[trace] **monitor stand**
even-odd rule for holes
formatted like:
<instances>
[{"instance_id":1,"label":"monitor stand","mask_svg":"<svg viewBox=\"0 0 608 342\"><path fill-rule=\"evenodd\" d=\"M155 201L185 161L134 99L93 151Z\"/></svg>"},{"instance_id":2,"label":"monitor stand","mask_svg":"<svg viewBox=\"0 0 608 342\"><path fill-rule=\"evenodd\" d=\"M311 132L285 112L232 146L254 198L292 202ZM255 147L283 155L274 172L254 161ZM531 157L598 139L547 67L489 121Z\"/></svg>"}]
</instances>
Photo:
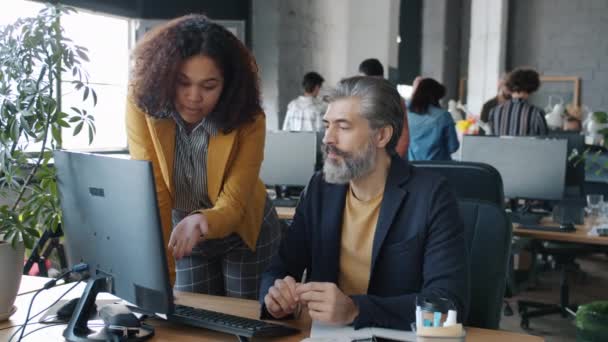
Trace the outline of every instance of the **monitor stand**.
<instances>
[{"instance_id":1,"label":"monitor stand","mask_svg":"<svg viewBox=\"0 0 608 342\"><path fill-rule=\"evenodd\" d=\"M85 290L78 303L66 329L64 330L63 335L67 341L73 342L94 341L110 341L117 338L121 341L144 341L154 336L154 328L147 325L140 326L138 333L123 337L107 331L105 327L97 331L90 329L87 324L89 319L96 309L95 306L95 301L98 293L103 292L108 292L109 288L108 284L111 283L111 277L103 276L99 276L89 280Z\"/></svg>"}]
</instances>

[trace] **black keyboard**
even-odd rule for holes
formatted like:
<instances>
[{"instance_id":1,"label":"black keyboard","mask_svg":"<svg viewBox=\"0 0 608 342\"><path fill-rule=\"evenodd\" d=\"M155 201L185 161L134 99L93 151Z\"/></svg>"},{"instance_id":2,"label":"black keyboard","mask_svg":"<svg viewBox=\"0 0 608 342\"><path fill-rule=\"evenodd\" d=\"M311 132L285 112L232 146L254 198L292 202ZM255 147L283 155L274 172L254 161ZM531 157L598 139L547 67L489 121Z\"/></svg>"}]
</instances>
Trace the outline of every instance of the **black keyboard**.
<instances>
[{"instance_id":1,"label":"black keyboard","mask_svg":"<svg viewBox=\"0 0 608 342\"><path fill-rule=\"evenodd\" d=\"M519 226L520 229L537 230L541 231L558 232L563 232L567 233L575 231L576 230L570 230L562 229L558 226L553 226L533 225L523 224Z\"/></svg>"},{"instance_id":2,"label":"black keyboard","mask_svg":"<svg viewBox=\"0 0 608 342\"><path fill-rule=\"evenodd\" d=\"M537 226L541 219L543 215L541 215L530 213L508 212L507 213L507 214L510 219L512 223L518 223L524 225Z\"/></svg>"},{"instance_id":3,"label":"black keyboard","mask_svg":"<svg viewBox=\"0 0 608 342\"><path fill-rule=\"evenodd\" d=\"M174 312L171 316L170 320L176 322L185 324L244 337L271 337L292 335L298 333L298 329L286 326L248 318L201 309L180 305L175 305Z\"/></svg>"}]
</instances>

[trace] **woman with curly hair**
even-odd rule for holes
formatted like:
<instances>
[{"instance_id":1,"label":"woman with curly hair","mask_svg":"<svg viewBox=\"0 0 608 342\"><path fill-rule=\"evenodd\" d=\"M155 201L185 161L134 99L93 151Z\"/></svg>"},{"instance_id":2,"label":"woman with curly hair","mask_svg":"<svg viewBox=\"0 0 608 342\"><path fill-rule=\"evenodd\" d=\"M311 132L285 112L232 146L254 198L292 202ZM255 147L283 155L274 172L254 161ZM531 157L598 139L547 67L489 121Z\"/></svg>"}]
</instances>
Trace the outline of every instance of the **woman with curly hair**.
<instances>
[{"instance_id":1,"label":"woman with curly hair","mask_svg":"<svg viewBox=\"0 0 608 342\"><path fill-rule=\"evenodd\" d=\"M132 158L152 161L159 207L165 240L168 244L168 265L177 290L255 299L258 295L260 275L277 250L281 235L281 227L274 209L267 198L264 185L258 177L263 156L265 133L265 116L261 108L257 66L248 49L230 31L201 15L187 15L173 20L147 33L135 49L126 116L129 148Z\"/></svg>"}]
</instances>

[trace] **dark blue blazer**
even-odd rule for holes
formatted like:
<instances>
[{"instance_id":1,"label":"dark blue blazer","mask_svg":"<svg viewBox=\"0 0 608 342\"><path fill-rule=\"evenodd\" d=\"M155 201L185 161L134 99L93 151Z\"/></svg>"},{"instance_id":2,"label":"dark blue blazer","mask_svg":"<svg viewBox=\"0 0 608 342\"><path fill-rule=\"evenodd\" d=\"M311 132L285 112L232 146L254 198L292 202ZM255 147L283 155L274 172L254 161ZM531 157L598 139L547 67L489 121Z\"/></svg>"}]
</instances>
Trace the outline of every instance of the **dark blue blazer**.
<instances>
[{"instance_id":1,"label":"dark blue blazer","mask_svg":"<svg viewBox=\"0 0 608 342\"><path fill-rule=\"evenodd\" d=\"M418 295L449 298L456 305L460 322L466 315L469 297L467 252L465 248L464 227L455 198L449 189L445 180L436 174L413 167L400 158L392 158L373 242L371 272L367 294L351 296L361 312L353 323L356 328L375 326L410 330L410 322L415 322L415 300ZM275 280L290 275L298 281L304 269L308 269L308 281L337 283L338 279L342 217L348 186L325 183L322 173L316 173L304 191L296 210L293 222L274 259L262 278L260 292L260 299L262 303L262 318L267 318L268 314L262 300Z\"/></svg>"}]
</instances>

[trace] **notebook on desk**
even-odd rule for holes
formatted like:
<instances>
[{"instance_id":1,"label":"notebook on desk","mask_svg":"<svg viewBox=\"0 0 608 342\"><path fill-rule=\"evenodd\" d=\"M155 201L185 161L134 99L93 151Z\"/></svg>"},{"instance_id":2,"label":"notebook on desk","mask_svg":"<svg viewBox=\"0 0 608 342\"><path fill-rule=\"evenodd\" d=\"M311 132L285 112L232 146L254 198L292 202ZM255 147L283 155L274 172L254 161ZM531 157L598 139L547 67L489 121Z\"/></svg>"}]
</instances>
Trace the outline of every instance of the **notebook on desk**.
<instances>
[{"instance_id":1,"label":"notebook on desk","mask_svg":"<svg viewBox=\"0 0 608 342\"><path fill-rule=\"evenodd\" d=\"M352 326L330 326L314 321L313 322L311 328L310 339L306 340L312 342L318 341L333 342L347 342L366 339L374 337L379 337L399 341L416 341L416 336L414 332L401 330L372 327L355 330Z\"/></svg>"}]
</instances>

